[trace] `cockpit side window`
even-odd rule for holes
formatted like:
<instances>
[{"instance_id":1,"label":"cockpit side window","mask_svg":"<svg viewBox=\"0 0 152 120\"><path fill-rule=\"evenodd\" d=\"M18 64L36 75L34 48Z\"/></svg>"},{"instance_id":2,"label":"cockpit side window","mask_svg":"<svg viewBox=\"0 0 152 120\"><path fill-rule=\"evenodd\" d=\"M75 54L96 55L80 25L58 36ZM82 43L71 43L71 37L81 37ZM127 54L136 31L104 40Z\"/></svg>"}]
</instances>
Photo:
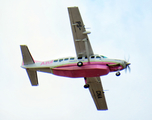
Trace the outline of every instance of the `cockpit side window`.
<instances>
[{"instance_id":1,"label":"cockpit side window","mask_svg":"<svg viewBox=\"0 0 152 120\"><path fill-rule=\"evenodd\" d=\"M101 55L102 58L108 58L105 56Z\"/></svg>"},{"instance_id":2,"label":"cockpit side window","mask_svg":"<svg viewBox=\"0 0 152 120\"><path fill-rule=\"evenodd\" d=\"M91 59L94 59L95 57L96 56L91 56Z\"/></svg>"},{"instance_id":3,"label":"cockpit side window","mask_svg":"<svg viewBox=\"0 0 152 120\"><path fill-rule=\"evenodd\" d=\"M98 59L102 58L100 56L96 56L97 60Z\"/></svg>"},{"instance_id":4,"label":"cockpit side window","mask_svg":"<svg viewBox=\"0 0 152 120\"><path fill-rule=\"evenodd\" d=\"M78 60L82 59L82 57L78 57Z\"/></svg>"}]
</instances>

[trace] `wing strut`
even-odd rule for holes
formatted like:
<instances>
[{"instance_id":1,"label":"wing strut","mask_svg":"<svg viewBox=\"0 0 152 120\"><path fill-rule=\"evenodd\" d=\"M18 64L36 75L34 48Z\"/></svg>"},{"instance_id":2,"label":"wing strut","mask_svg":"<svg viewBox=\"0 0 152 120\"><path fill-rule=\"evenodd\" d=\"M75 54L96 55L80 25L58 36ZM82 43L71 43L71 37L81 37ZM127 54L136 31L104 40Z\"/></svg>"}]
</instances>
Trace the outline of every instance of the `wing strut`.
<instances>
[{"instance_id":1,"label":"wing strut","mask_svg":"<svg viewBox=\"0 0 152 120\"><path fill-rule=\"evenodd\" d=\"M86 52L87 57L88 61L88 63L90 63L90 59L88 46L88 40L89 39L85 38L83 40L85 44Z\"/></svg>"},{"instance_id":2,"label":"wing strut","mask_svg":"<svg viewBox=\"0 0 152 120\"><path fill-rule=\"evenodd\" d=\"M88 35L89 34L91 33L85 29L84 24L79 11L78 7L68 7L69 14L71 27L72 30L74 43L76 51L77 57L86 57L86 56L88 57L87 53L88 54L89 54L89 56L93 55L94 54L89 40ZM87 44L82 40L87 39ZM86 51L86 45L87 47L87 52Z\"/></svg>"}]
</instances>

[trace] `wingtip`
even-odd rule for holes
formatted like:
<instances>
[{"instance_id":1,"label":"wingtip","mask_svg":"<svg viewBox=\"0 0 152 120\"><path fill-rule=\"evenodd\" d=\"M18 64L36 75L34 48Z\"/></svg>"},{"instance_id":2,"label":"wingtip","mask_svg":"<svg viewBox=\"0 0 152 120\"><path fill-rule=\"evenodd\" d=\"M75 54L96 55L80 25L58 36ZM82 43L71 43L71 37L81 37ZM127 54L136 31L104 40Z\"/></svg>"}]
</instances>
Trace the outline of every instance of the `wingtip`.
<instances>
[{"instance_id":1,"label":"wingtip","mask_svg":"<svg viewBox=\"0 0 152 120\"><path fill-rule=\"evenodd\" d=\"M96 109L99 111L107 111L109 109Z\"/></svg>"},{"instance_id":2,"label":"wingtip","mask_svg":"<svg viewBox=\"0 0 152 120\"><path fill-rule=\"evenodd\" d=\"M19 45L22 46L28 46L26 45Z\"/></svg>"},{"instance_id":3,"label":"wingtip","mask_svg":"<svg viewBox=\"0 0 152 120\"><path fill-rule=\"evenodd\" d=\"M79 8L76 6L72 6L74 7L67 7L68 9L73 8Z\"/></svg>"},{"instance_id":4,"label":"wingtip","mask_svg":"<svg viewBox=\"0 0 152 120\"><path fill-rule=\"evenodd\" d=\"M35 85L30 85L33 87L39 86L39 84L33 84Z\"/></svg>"}]
</instances>

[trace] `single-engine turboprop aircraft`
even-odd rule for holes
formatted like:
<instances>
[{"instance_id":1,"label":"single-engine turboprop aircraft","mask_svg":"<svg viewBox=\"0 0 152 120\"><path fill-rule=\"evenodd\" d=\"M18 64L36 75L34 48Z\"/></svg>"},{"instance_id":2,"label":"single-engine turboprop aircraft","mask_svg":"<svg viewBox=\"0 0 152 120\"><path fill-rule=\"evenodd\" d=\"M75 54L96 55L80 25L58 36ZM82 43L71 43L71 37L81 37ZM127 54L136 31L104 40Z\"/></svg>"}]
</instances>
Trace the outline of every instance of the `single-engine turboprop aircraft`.
<instances>
[{"instance_id":1,"label":"single-engine turboprop aircraft","mask_svg":"<svg viewBox=\"0 0 152 120\"><path fill-rule=\"evenodd\" d=\"M86 31L85 27L78 9L78 7L68 7L68 9L70 20L73 36L76 52L77 57L67 57L53 60L37 62L32 57L27 46L25 45L20 45L23 59L23 62L21 67L26 69L28 75L32 86L37 86L38 84L37 71L51 73L55 75L60 76L75 78L84 78L85 82L84 88L89 88L91 94L96 106L98 110L108 110L102 86L100 76L106 75L110 72L115 72L116 70L116 76L119 76L121 70L129 68L130 63L129 63L124 60L113 59L109 59L106 57L102 55L98 55L94 54L90 43L87 34L91 33L87 31Z\"/></svg>"}]
</instances>

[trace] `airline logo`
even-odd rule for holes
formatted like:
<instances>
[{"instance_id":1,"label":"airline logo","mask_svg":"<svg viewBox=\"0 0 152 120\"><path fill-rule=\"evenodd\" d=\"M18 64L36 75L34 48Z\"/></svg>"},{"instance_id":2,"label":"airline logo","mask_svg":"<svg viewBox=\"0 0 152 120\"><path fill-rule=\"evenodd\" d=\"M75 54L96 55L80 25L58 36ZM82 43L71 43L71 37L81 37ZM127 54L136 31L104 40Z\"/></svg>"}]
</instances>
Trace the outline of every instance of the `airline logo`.
<instances>
[{"instance_id":1,"label":"airline logo","mask_svg":"<svg viewBox=\"0 0 152 120\"><path fill-rule=\"evenodd\" d=\"M53 60L51 61L42 62L41 65L49 65L53 63Z\"/></svg>"}]
</instances>

